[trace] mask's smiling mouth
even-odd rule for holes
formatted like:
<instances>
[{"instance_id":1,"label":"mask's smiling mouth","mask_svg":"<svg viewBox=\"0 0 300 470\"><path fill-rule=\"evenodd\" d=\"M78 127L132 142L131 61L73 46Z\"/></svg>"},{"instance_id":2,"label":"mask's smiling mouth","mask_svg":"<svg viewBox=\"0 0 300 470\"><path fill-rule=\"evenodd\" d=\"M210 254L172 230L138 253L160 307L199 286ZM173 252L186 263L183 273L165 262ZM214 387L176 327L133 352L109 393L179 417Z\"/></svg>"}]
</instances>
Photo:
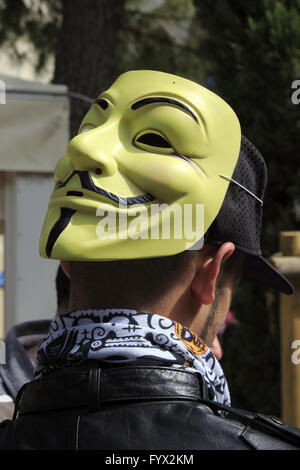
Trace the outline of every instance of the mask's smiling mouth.
<instances>
[{"instance_id":1,"label":"mask's smiling mouth","mask_svg":"<svg viewBox=\"0 0 300 470\"><path fill-rule=\"evenodd\" d=\"M139 196L127 197L119 196L95 185L88 171L75 170L62 182L60 182L56 185L55 190L65 187L70 180L77 174L80 179L82 189L88 190L101 195L120 205L129 206L148 203L156 200L149 192ZM52 228L49 234L46 246L46 254L50 258L53 247L59 236L69 224L73 215L78 211L73 209L65 206L60 208L60 216ZM69 197L74 196L72 197L84 198L84 193L78 190L74 190L68 189L65 196Z\"/></svg>"},{"instance_id":2,"label":"mask's smiling mouth","mask_svg":"<svg viewBox=\"0 0 300 470\"><path fill-rule=\"evenodd\" d=\"M156 198L149 193L147 193L137 196L127 197L119 196L95 185L88 171L74 170L66 179L65 181L57 184L55 190L59 189L65 186L73 177L76 173L79 176L82 188L88 190L106 197L111 200L120 205L129 206L139 204L143 204L154 201ZM82 197L83 193L79 191L69 191L65 194L68 196L73 196Z\"/></svg>"}]
</instances>

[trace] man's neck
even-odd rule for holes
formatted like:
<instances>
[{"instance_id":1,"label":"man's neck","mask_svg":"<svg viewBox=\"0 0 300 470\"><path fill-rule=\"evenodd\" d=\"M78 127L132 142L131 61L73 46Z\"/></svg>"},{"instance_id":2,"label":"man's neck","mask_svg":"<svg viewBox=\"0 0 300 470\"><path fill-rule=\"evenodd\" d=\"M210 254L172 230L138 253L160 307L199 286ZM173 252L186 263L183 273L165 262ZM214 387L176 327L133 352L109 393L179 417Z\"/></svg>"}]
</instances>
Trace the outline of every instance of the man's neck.
<instances>
[{"instance_id":1,"label":"man's neck","mask_svg":"<svg viewBox=\"0 0 300 470\"><path fill-rule=\"evenodd\" d=\"M190 294L189 289L183 292L179 292L175 289L171 291L165 296L155 300L155 302L138 304L133 300L132 301L128 300L124 301L117 295L110 298L104 298L90 289L83 289L82 286L79 288L75 288L71 289L70 301L68 310L71 311L94 309L92 310L111 308L123 308L144 311L160 315L178 322L189 328L193 321L199 305L195 303L193 298Z\"/></svg>"}]
</instances>

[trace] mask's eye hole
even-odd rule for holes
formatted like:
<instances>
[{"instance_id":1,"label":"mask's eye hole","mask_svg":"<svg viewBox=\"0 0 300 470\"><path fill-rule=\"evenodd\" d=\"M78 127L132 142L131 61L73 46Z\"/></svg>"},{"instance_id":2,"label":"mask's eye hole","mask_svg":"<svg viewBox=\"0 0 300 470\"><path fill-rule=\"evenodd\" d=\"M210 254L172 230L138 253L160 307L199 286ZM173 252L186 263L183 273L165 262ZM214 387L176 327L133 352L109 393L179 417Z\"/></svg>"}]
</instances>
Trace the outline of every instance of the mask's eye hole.
<instances>
[{"instance_id":1,"label":"mask's eye hole","mask_svg":"<svg viewBox=\"0 0 300 470\"><path fill-rule=\"evenodd\" d=\"M138 142L149 146L160 148L168 148L168 149L172 148L171 144L163 137L160 135L153 133L145 133L135 140Z\"/></svg>"},{"instance_id":2,"label":"mask's eye hole","mask_svg":"<svg viewBox=\"0 0 300 470\"><path fill-rule=\"evenodd\" d=\"M109 104L105 99L98 99L94 102L104 110L106 110L108 108Z\"/></svg>"}]
</instances>

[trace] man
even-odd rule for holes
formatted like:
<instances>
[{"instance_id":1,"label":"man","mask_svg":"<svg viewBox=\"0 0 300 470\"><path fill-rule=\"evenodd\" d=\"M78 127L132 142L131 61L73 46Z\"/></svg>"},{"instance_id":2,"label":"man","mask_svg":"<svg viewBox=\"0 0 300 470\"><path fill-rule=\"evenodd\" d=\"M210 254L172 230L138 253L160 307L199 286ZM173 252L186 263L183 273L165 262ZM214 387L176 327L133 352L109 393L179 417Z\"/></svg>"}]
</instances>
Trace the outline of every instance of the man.
<instances>
[{"instance_id":1,"label":"man","mask_svg":"<svg viewBox=\"0 0 300 470\"><path fill-rule=\"evenodd\" d=\"M26 383L33 379L36 360L36 353L40 343L47 333L49 329L51 320L37 320L25 322L14 326L9 330L5 339L6 349L6 364L0 364L0 423L6 419L12 419L14 412L14 403L19 389ZM59 265L55 281L57 298L57 315L67 312L69 303L69 280ZM211 349L216 357L220 360L223 352L217 336L213 342Z\"/></svg>"},{"instance_id":2,"label":"man","mask_svg":"<svg viewBox=\"0 0 300 470\"><path fill-rule=\"evenodd\" d=\"M172 75L154 71L133 71L122 75L110 88L100 95L83 120L77 136L72 139L63 158L55 170L55 186L41 233L40 252L44 257L60 259L71 284L69 311L55 318L37 353L36 379L23 387L19 393L13 422L3 422L0 431L0 448L31 449L102 449L111 450L134 449L300 449L300 431L272 418L230 408L229 388L220 365L209 348L225 320L235 286L242 277L290 294L292 286L262 258L259 242L263 198L266 182L266 169L261 155L247 139L242 137L238 120L234 112L222 99L194 82Z\"/></svg>"},{"instance_id":3,"label":"man","mask_svg":"<svg viewBox=\"0 0 300 470\"><path fill-rule=\"evenodd\" d=\"M50 325L51 320L44 319L26 322L13 326L8 332L5 339L6 351L6 363L0 365L0 422L6 419L12 419L14 411L14 403L19 389L27 382L33 379L36 359L36 352L41 341L47 333ZM59 265L55 281L57 298L57 313L58 315L66 311L69 301L69 280Z\"/></svg>"}]
</instances>

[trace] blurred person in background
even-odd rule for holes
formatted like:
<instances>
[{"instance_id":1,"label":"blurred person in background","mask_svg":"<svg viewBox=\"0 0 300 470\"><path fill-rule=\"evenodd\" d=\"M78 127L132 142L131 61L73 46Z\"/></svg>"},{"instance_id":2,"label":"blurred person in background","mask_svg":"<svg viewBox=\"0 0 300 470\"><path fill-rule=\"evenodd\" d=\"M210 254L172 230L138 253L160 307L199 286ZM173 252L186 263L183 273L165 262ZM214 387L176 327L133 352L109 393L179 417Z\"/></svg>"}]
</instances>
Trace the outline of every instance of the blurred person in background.
<instances>
[{"instance_id":1,"label":"blurred person in background","mask_svg":"<svg viewBox=\"0 0 300 470\"><path fill-rule=\"evenodd\" d=\"M0 365L0 422L6 419L11 419L13 416L15 399L20 388L27 382L33 379L36 360L36 353L40 342L48 332L51 320L44 319L42 320L29 321L14 326L9 330L5 338L6 350L6 363ZM60 315L68 310L69 294L69 280L59 265L55 281L57 298L57 314Z\"/></svg>"}]
</instances>

